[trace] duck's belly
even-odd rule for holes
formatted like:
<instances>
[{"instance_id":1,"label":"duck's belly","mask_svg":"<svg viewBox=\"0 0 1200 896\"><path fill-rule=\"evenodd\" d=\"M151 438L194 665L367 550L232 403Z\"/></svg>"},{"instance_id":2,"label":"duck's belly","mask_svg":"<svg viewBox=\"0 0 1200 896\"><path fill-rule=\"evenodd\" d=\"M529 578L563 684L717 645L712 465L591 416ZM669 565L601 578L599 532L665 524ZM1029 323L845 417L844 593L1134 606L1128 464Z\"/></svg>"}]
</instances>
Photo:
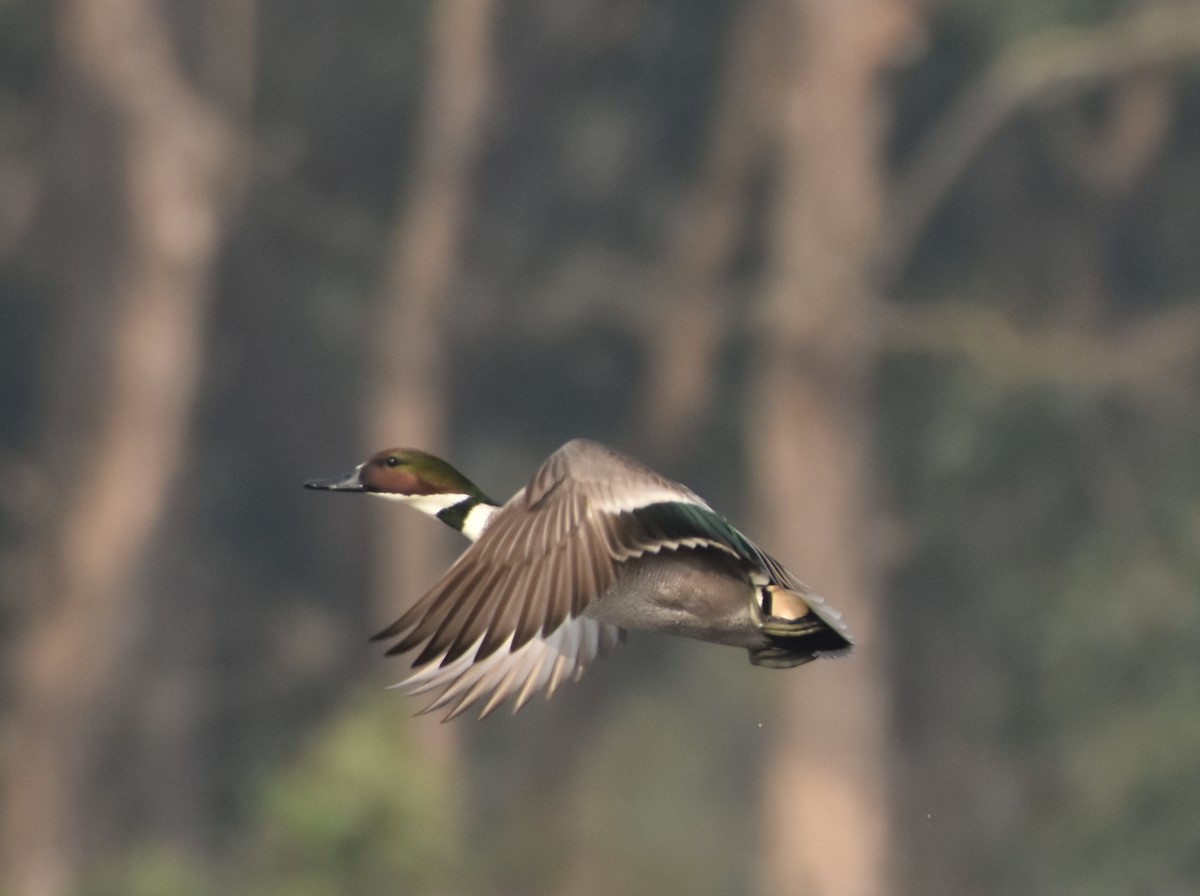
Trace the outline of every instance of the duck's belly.
<instances>
[{"instance_id":1,"label":"duck's belly","mask_svg":"<svg viewBox=\"0 0 1200 896\"><path fill-rule=\"evenodd\" d=\"M717 553L684 550L637 558L621 565L617 580L586 612L587 616L631 630L655 631L748 648L765 646L769 641L759 628L754 588L740 565Z\"/></svg>"}]
</instances>

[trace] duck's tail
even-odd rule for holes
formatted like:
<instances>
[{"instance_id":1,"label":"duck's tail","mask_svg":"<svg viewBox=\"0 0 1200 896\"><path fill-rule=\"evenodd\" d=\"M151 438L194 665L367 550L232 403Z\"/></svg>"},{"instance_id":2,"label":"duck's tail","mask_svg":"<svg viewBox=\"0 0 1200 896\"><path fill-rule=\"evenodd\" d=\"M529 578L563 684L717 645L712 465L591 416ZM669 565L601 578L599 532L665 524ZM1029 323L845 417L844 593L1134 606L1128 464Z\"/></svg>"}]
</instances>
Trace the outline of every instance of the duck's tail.
<instances>
[{"instance_id":1,"label":"duck's tail","mask_svg":"<svg viewBox=\"0 0 1200 896\"><path fill-rule=\"evenodd\" d=\"M761 629L768 639L768 646L750 650L751 664L774 668L787 668L803 664L819 658L843 656L852 650L854 642L839 613L826 605L819 596L774 585L765 585L760 588L759 603L762 618Z\"/></svg>"}]
</instances>

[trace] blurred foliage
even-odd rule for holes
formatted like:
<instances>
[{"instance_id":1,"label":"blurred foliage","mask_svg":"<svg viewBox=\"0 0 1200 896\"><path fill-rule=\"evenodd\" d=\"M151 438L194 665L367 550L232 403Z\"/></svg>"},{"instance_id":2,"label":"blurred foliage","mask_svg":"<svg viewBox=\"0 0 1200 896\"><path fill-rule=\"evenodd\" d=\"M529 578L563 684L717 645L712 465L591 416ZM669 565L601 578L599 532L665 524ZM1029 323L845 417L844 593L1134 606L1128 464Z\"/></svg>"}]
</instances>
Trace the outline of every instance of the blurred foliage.
<instances>
[{"instance_id":1,"label":"blurred foliage","mask_svg":"<svg viewBox=\"0 0 1200 896\"><path fill-rule=\"evenodd\" d=\"M768 675L746 663L729 666L728 657L706 645L634 636L621 649L620 663L602 663L549 704L536 703L523 710L514 729L504 718L486 721L471 737L474 773L471 838L480 858L475 893L597 893L630 896L648 891L706 896L751 892L757 854L755 793L763 739L769 734Z\"/></svg>"},{"instance_id":2,"label":"blurred foliage","mask_svg":"<svg viewBox=\"0 0 1200 896\"><path fill-rule=\"evenodd\" d=\"M1011 381L964 348L942 355L892 352L876 372L879 470L904 541L890 591L896 731L908 778L900 804L901 855L916 891L1111 895L1194 892L1200 877L1200 838L1194 823L1200 780L1193 758L1200 743L1200 725L1189 709L1200 695L1200 537L1196 358L1146 391L1076 378L1070 382ZM1195 125L1200 82L1191 68L1171 73L1169 124L1142 165L1119 182L1088 177L1086 163L1116 119L1121 85L1101 84L1076 101L1049 99L1008 121L948 198L895 297L898 302L997 308L1026 328L1049 326L1072 330L1079 345L1137 326L1157 313L1195 306L1200 257L1178 247L1197 238L1193 197L1200 146ZM937 99L952 69L969 78L1006 39L1045 25L1047 9L1026 16L1026 4L954 5L933 31L951 55L933 50L899 89L903 103L927 110L916 88ZM1059 8L1057 21L1082 23L1133 10L1136 4L1082 4Z\"/></svg>"},{"instance_id":3,"label":"blurred foliage","mask_svg":"<svg viewBox=\"0 0 1200 896\"><path fill-rule=\"evenodd\" d=\"M1200 502L1193 447L1200 434L1195 415L1163 420L1160 410L1050 389L1000 390L961 369L897 358L881 370L882 449L892 467L892 495L912 542L894 574L892 609L898 733L914 775L911 807L937 807L936 824L907 828L910 861L937 868L930 850L945 856L946 840L961 838L969 852L942 866L942 873L988 893L1085 893L1188 892L1196 881L1194 810L1200 777L1193 759L1200 741L1195 714L1182 709L1200 697L1200 678L1194 660L1200 640L1200 537L1195 524Z\"/></svg>"},{"instance_id":4,"label":"blurred foliage","mask_svg":"<svg viewBox=\"0 0 1200 896\"><path fill-rule=\"evenodd\" d=\"M215 867L165 845L136 847L97 874L80 891L80 896L288 896L327 896L332 893L375 894L417 894L453 891L468 879L467 854L457 822L462 793L454 755L440 765L431 764L428 751L416 749L409 713L374 690L349 700L349 707L332 716L295 756L264 772L227 859Z\"/></svg>"},{"instance_id":5,"label":"blurred foliage","mask_svg":"<svg viewBox=\"0 0 1200 896\"><path fill-rule=\"evenodd\" d=\"M464 847L456 825L462 794L454 755L439 765L430 762L429 751L415 749L407 708L374 692L351 701L351 709L336 716L294 760L270 774L251 816L245 841L249 867L245 892L273 896L318 896L329 893L382 894L443 892L461 885Z\"/></svg>"},{"instance_id":6,"label":"blurred foliage","mask_svg":"<svg viewBox=\"0 0 1200 896\"><path fill-rule=\"evenodd\" d=\"M200 862L169 846L146 846L133 849L95 874L78 889L78 896L213 896L217 891Z\"/></svg>"},{"instance_id":7,"label":"blurred foliage","mask_svg":"<svg viewBox=\"0 0 1200 896\"><path fill-rule=\"evenodd\" d=\"M156 607L156 632L195 618L202 689L220 703L196 710L207 816L197 822L217 859L159 846L136 849L89 881L85 896L470 892L735 893L753 888L756 694L764 679L688 648L625 649L621 671L596 672L553 705L471 728L461 770L416 762L406 705L375 694L348 699L363 671L358 639L369 629L362 515L341 504L316 512L296 483L355 459L376 291L419 120L428 3L297 4L258 3L253 178L222 255L194 453L174 522L182 546ZM1200 465L1196 364L1173 386L1185 399L1078 384L1007 383L967 354L887 351L875 375L876 468L900 547L888 592L902 887L912 894L1185 894L1200 890L1200 765ZM453 361L448 406L455 450L496 494L519 485L535 458L575 433L634 443L628 420L644 385L643 308L690 187L724 63L735 4L677 2L506 6L497 36L497 79L462 273L446 308ZM996 309L1032 328L1053 322L1087 339L1197 301L1200 267L1200 84L1193 70L1168 71L1170 124L1141 167L1115 187L1079 174L1117 107L1112 85L1020 111L973 162L934 219L892 300L898 309L940 303ZM0 637L22 590L15 549L38 509L34 464L38 379L57 324L51 210L0 234ZM962 88L1010 43L1052 24L1092 24L1143 6L1126 0L945 0L929 5L928 46L890 79L889 162L896 167ZM53 3L0 1L0 198L47 179L40 153L53 116ZM739 504L740 358L756 348L741 329L729 336L728 369L683 478L724 508ZM134 812L129 827L142 839L148 823Z\"/></svg>"}]
</instances>

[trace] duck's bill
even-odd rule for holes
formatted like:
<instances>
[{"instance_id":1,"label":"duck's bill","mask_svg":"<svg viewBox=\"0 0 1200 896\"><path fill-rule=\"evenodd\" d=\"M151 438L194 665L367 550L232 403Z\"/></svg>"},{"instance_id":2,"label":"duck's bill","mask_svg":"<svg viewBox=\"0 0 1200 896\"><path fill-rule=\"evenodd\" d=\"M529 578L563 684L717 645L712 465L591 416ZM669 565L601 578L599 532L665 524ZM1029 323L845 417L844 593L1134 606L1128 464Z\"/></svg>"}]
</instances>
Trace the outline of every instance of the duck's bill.
<instances>
[{"instance_id":1,"label":"duck's bill","mask_svg":"<svg viewBox=\"0 0 1200 896\"><path fill-rule=\"evenodd\" d=\"M322 479L311 480L304 483L305 488L320 490L343 491L359 492L366 491L359 477L359 472L356 468L351 474L345 476Z\"/></svg>"}]
</instances>

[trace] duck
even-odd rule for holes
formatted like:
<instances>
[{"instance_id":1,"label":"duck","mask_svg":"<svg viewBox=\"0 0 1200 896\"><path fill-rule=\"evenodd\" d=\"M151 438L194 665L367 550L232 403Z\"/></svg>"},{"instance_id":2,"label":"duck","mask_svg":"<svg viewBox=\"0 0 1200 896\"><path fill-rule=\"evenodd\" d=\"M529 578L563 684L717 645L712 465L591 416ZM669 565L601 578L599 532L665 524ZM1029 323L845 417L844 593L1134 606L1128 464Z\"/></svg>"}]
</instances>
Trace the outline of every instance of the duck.
<instances>
[{"instance_id":1,"label":"duck","mask_svg":"<svg viewBox=\"0 0 1200 896\"><path fill-rule=\"evenodd\" d=\"M592 662L618 645L629 631L664 633L747 649L752 665L784 669L851 652L853 640L840 614L688 488L595 441L574 438L549 456L524 488L500 505L448 462L421 450L397 448L376 452L347 475L304 482L308 489L369 494L403 503L452 527L472 542L427 593L371 640L392 642L385 655L413 654L412 673L394 686L407 694L435 694L421 713L447 709L446 721L482 702L481 719L512 697L514 714L539 690L549 698L566 678L578 679Z\"/></svg>"}]
</instances>

